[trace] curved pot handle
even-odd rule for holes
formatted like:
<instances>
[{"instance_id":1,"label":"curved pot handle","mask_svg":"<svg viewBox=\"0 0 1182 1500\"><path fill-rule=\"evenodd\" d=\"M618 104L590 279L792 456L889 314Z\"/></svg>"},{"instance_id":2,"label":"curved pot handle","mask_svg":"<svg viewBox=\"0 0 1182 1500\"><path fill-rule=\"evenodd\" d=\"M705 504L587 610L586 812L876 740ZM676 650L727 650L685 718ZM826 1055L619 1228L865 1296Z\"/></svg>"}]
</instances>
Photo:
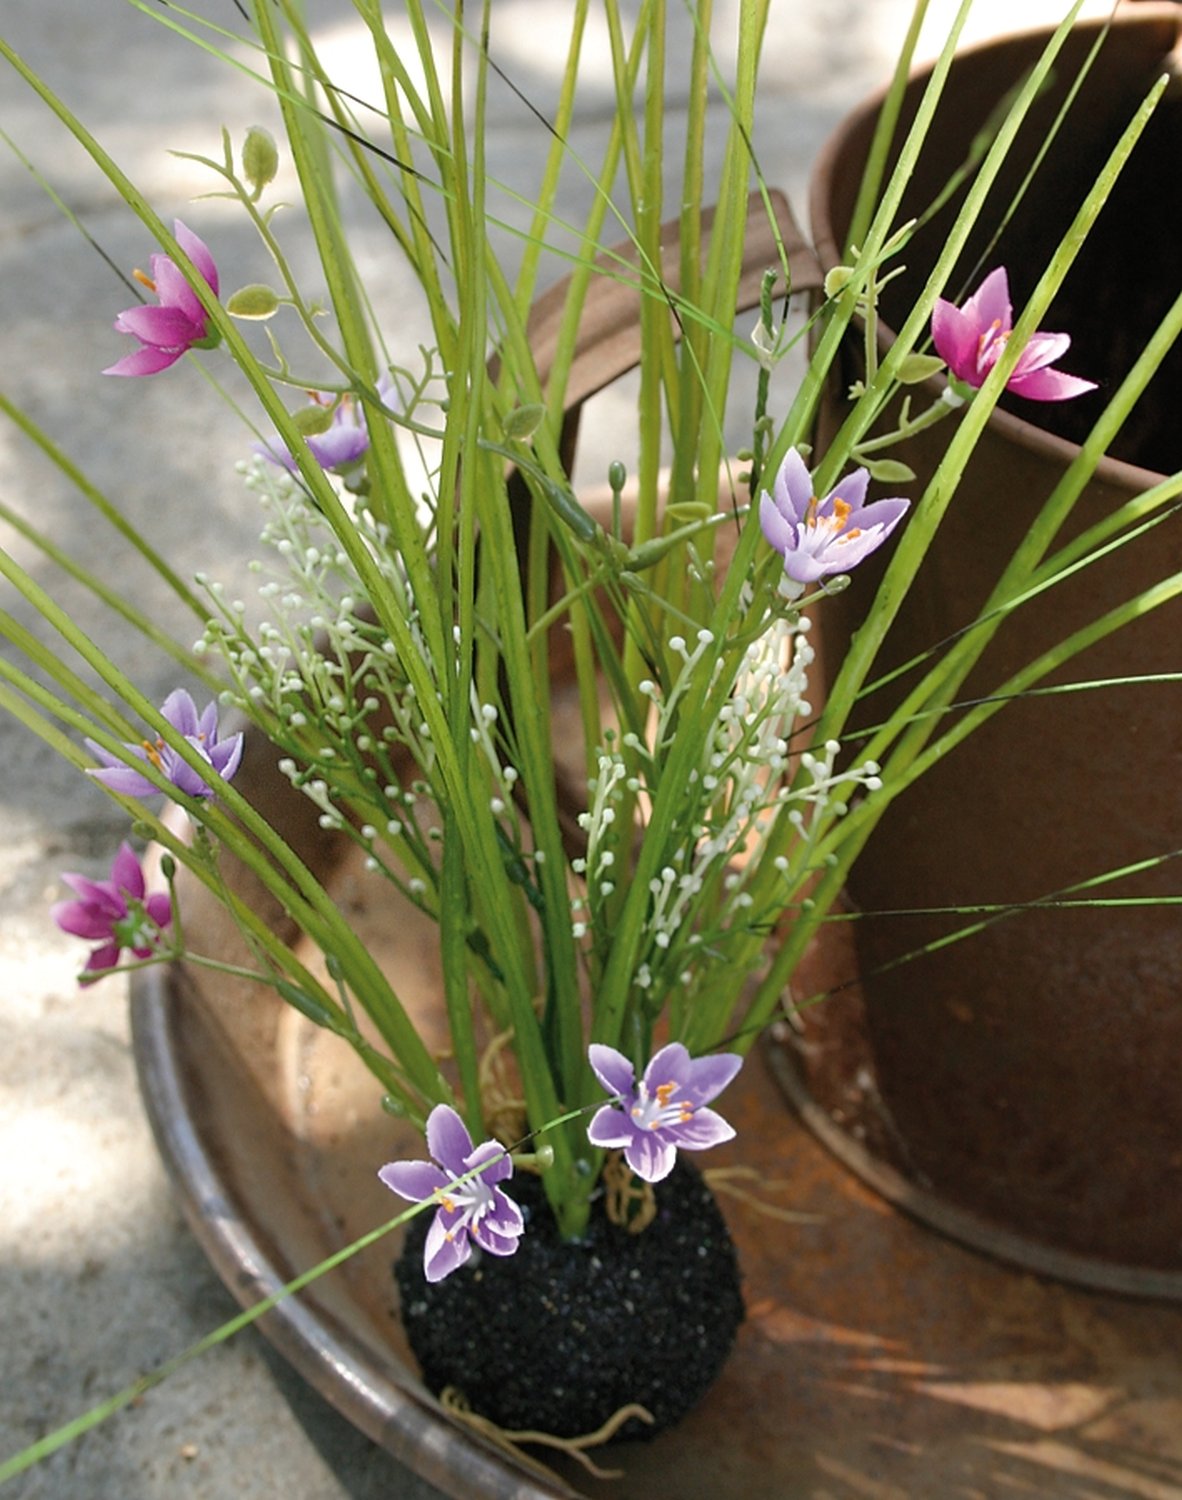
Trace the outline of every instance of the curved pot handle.
<instances>
[{"instance_id":1,"label":"curved pot handle","mask_svg":"<svg viewBox=\"0 0 1182 1500\"><path fill-rule=\"evenodd\" d=\"M560 450L567 473L571 472L583 402L634 368L640 360L640 289L607 274L595 278L588 287L567 384ZM822 287L823 271L812 248L801 231L783 194L772 190L767 199L755 192L748 199L747 225L736 312L759 305L765 270L781 265L781 243L786 253L793 292L815 292ZM564 307L572 278L567 276L542 294L532 306L526 325L539 379L544 389L552 370ZM561 765L556 765L558 815L564 845L570 859L586 853L586 834L578 823L581 793ZM530 491L518 470L509 476L509 500L520 565L524 571L532 503ZM666 286L677 288L680 268L679 222L674 220L661 225L661 276ZM597 259L606 271L615 271L623 261L638 267L637 249L628 241ZM714 219L713 209L703 219L703 250L708 245ZM553 653L560 646L552 647L551 670L563 675ZM776 228L769 222L768 203L775 216Z\"/></svg>"},{"instance_id":2,"label":"curved pot handle","mask_svg":"<svg viewBox=\"0 0 1182 1500\"><path fill-rule=\"evenodd\" d=\"M567 423L576 422L582 402L637 366L640 356L640 290L606 273L592 280L586 296L566 391ZM746 240L736 312L758 305L764 271L780 264L780 251L763 196L756 191L748 200ZM544 292L532 306L526 327L540 381L544 387L552 369L563 312L572 279L569 275ZM792 291L820 289L824 275L812 248L799 227L784 194L773 190L768 196L789 262ZM679 280L679 222L672 219L661 226L662 250L660 275L666 285L676 290ZM632 242L625 242L595 260L607 272L624 264L639 265L639 256ZM703 216L703 248L708 245L714 217L713 208ZM573 434L564 433L564 450L573 444Z\"/></svg>"}]
</instances>

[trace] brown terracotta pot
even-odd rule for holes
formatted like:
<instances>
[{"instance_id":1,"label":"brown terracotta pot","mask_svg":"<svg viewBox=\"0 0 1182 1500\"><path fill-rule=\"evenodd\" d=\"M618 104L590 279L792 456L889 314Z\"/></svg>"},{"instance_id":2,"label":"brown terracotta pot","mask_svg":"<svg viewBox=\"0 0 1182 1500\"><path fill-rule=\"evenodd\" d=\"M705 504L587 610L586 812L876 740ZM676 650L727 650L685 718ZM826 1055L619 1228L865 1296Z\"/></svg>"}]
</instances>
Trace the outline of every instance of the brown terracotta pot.
<instances>
[{"instance_id":1,"label":"brown terracotta pot","mask_svg":"<svg viewBox=\"0 0 1182 1500\"><path fill-rule=\"evenodd\" d=\"M866 916L823 943L802 992L861 976L861 982L814 1011L788 1073L789 1085L823 1133L866 1177L941 1226L1038 1268L1132 1291L1182 1294L1182 928L1175 907L1026 912L916 961L888 969L893 960L965 924L968 918ZM1152 684L1012 703L891 805L856 864L847 891L863 914L964 904L1035 902L1082 880L1182 848L1182 702L1177 685ZM909 660L970 622L1024 532L1102 406L1103 395L1058 407L1014 401L994 414L886 646L883 667ZM1182 102L1167 98L1044 325L1073 335L1063 368L1098 378L1111 390L1179 291L1178 233L1182 226ZM989 210L952 283L975 287L985 269L1004 263L1020 308L1098 165L1178 41L1179 8L1151 3L1122 12L1061 136L997 247L986 249ZM1001 630L959 696L985 695L1040 650L1182 566L1182 519L1175 519L1017 613ZM922 211L997 104L1037 56L1049 32L1008 38L959 57L900 218ZM1182 464L1179 350L1149 389L1118 447L1127 460L1103 460L1061 539L1083 529ZM1173 603L1071 662L1058 681L1177 671L1182 664L1182 605ZM812 202L816 239L825 264L837 262L878 102L844 124L817 169ZM1038 104L993 201L1006 204L1098 30L1082 25L1061 56L1050 93ZM894 324L924 281L949 225L952 207L920 232L906 252L907 272L886 290L884 320ZM873 589L863 572L855 589L825 605L821 620L827 650L836 657ZM1182 889L1177 861L1106 888L1105 896L1164 896ZM917 471L920 494L948 438L939 426L896 452ZM891 696L881 692L865 704L864 723L880 722Z\"/></svg>"}]
</instances>

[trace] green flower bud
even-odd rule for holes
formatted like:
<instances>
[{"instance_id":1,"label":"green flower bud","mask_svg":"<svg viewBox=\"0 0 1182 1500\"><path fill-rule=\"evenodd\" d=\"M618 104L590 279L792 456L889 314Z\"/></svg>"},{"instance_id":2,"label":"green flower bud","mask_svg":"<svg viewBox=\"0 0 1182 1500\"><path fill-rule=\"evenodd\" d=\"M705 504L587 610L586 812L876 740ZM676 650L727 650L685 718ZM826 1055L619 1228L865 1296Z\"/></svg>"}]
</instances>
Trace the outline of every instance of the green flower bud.
<instances>
[{"instance_id":1,"label":"green flower bud","mask_svg":"<svg viewBox=\"0 0 1182 1500\"><path fill-rule=\"evenodd\" d=\"M508 413L504 421L504 434L509 439L526 441L532 437L545 417L546 410L543 405L534 403L518 407Z\"/></svg>"},{"instance_id":2,"label":"green flower bud","mask_svg":"<svg viewBox=\"0 0 1182 1500\"><path fill-rule=\"evenodd\" d=\"M853 268L841 264L832 268L826 275L824 279L823 287L826 298L834 298L842 292L852 279L854 274Z\"/></svg>"},{"instance_id":3,"label":"green flower bud","mask_svg":"<svg viewBox=\"0 0 1182 1500\"><path fill-rule=\"evenodd\" d=\"M289 414L294 425L304 438L321 434L327 431L332 425L332 408L313 403Z\"/></svg>"},{"instance_id":4,"label":"green flower bud","mask_svg":"<svg viewBox=\"0 0 1182 1500\"><path fill-rule=\"evenodd\" d=\"M227 301L226 307L231 316L245 320L266 320L273 316L279 308L280 302L278 294L270 287L264 284L250 284L233 293Z\"/></svg>"},{"instance_id":5,"label":"green flower bud","mask_svg":"<svg viewBox=\"0 0 1182 1500\"><path fill-rule=\"evenodd\" d=\"M279 160L278 149L272 134L262 127L253 126L248 129L242 149L242 169L243 175L254 191L254 198L258 197L262 191L276 176Z\"/></svg>"}]
</instances>

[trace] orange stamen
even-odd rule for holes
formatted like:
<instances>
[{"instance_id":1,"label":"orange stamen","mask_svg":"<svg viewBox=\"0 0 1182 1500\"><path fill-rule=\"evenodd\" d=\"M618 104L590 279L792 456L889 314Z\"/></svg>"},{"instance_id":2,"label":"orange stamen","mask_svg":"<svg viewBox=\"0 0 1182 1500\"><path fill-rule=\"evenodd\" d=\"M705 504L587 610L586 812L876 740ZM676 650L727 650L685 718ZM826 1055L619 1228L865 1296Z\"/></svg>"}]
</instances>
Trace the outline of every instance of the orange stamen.
<instances>
[{"instance_id":1,"label":"orange stamen","mask_svg":"<svg viewBox=\"0 0 1182 1500\"><path fill-rule=\"evenodd\" d=\"M154 281L141 270L137 268L132 271L133 278L155 294L156 291L156 285Z\"/></svg>"}]
</instances>

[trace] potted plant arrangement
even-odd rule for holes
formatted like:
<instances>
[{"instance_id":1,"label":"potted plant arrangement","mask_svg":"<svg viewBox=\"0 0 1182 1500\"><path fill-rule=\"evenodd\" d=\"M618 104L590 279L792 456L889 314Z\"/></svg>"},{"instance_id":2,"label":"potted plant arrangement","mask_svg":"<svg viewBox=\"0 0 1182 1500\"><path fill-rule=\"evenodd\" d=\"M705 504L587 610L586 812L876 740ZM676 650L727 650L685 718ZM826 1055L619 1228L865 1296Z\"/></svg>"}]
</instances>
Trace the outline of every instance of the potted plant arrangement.
<instances>
[{"instance_id":1,"label":"potted plant arrangement","mask_svg":"<svg viewBox=\"0 0 1182 1500\"><path fill-rule=\"evenodd\" d=\"M886 167L915 30L866 173L859 229L800 320L810 261L783 202L761 178L751 145L767 0L738 7L733 74L717 84L726 142L708 181L703 152L715 58L706 6L696 7L692 75L702 86L667 194L662 7L648 7L630 31L607 5L618 106L578 232L557 219L566 127L577 98L583 0L576 10L550 157L512 268L492 231L500 198L486 171L485 100L496 70L495 6L452 13L442 55L418 3L407 6L419 45L415 72L392 44L376 4L355 0L385 87L379 131L328 73L297 5L249 6L261 88L282 126L215 143L201 161L270 253L271 279L240 285L195 215L166 224L86 126L2 40L4 59L83 145L156 244L135 305L112 312L125 344L104 373L113 378L184 380L184 363L231 364L244 382L243 484L263 515L257 602L229 599L213 572L175 590L198 617L195 647L144 628L177 662L178 686L157 704L11 552L0 570L53 634L52 649L6 616L3 705L129 812L129 832L104 879L69 874L58 923L92 945L81 979L130 970L145 1094L200 1235L247 1303L278 1290L258 1250L282 1239L286 1265L321 1243L341 1183L287 1197L301 1164L292 1104L332 1122L348 1186L360 1180L370 1235L334 1228L334 1265L407 1225L396 1273L402 1334L382 1308L364 1328L284 1302L274 1335L306 1367L340 1368L361 1349L406 1337L430 1392L479 1427L482 1441L447 1461L453 1493L523 1493L515 1460L490 1457L483 1440L559 1445L652 1436L675 1423L712 1385L744 1316L737 1258L700 1155L731 1140L743 1160L747 1055L774 1021L874 822L927 768L859 753L847 732L885 639L1003 391L1060 403L1092 387L1042 320L1163 91L1148 85L1015 316L996 266L976 290L950 281L1023 122L1072 37L1072 16L1049 37L971 159L941 251L881 356L874 338L882 298L918 227L899 211L952 66L956 27ZM434 343L411 350L371 320L366 278L341 227L341 184L363 195L421 289ZM634 452L592 497L571 483L578 408L586 395L634 364L640 372ZM888 553L891 562L821 703L815 696L811 615ZM1035 644L1002 693L1030 692L1081 648L1169 601L1182 584L1163 576L1078 631ZM984 639L1038 587L1052 589L1112 537L1049 564L1019 544L977 629ZM412 1378L379 1409L348 1380L355 1419L405 1452L443 1417ZM939 432L943 455L922 487L880 432L892 403L943 370L948 379L899 426ZM324 302L295 273L272 188L282 156L294 166ZM738 360L757 372L746 444L730 455L724 426ZM830 432L818 415L859 327L867 359ZM781 403L772 380L789 349L810 340L802 376ZM767 1159L755 1155L755 1212L777 1223ZM993 705L963 706L941 752L992 716ZM887 742L916 720L905 700L887 721ZM1136 396L1122 387L1105 419L1117 426ZM539 297L553 254L568 275ZM956 684L954 653L929 669ZM56 451L14 406L26 434ZM629 238L607 249L613 218Z\"/></svg>"}]
</instances>

